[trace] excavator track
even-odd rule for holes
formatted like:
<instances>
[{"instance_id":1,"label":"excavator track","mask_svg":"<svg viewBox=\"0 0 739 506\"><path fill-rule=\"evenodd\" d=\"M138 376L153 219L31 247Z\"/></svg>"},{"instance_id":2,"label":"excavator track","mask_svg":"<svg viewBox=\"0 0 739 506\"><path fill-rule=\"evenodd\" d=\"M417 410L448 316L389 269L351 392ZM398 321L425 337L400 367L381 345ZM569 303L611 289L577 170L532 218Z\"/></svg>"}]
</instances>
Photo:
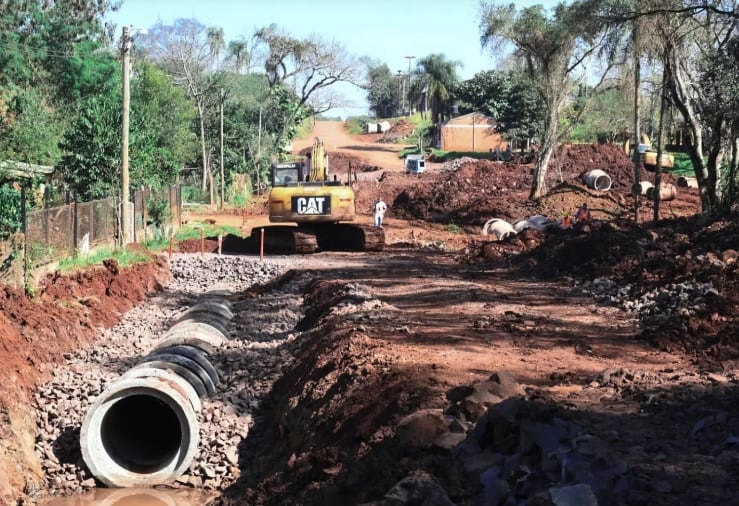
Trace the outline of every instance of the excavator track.
<instances>
[{"instance_id":1,"label":"excavator track","mask_svg":"<svg viewBox=\"0 0 739 506\"><path fill-rule=\"evenodd\" d=\"M260 227L253 229L249 239L249 250L258 252L261 239L261 231L264 230L264 249L265 253L288 254L310 254L319 251L354 251L358 252L367 251L382 251L385 244L385 234L382 228L366 225L348 224L341 223L337 224L318 224L311 227L273 226Z\"/></svg>"},{"instance_id":2,"label":"excavator track","mask_svg":"<svg viewBox=\"0 0 739 506\"><path fill-rule=\"evenodd\" d=\"M250 236L251 249L258 251L260 246L262 230L264 230L264 251L267 253L290 254L308 254L315 253L318 249L318 242L315 230L301 227L281 226L266 226L253 229Z\"/></svg>"},{"instance_id":3,"label":"excavator track","mask_svg":"<svg viewBox=\"0 0 739 506\"><path fill-rule=\"evenodd\" d=\"M340 223L338 224L327 224L316 227L319 248L324 251L382 251L385 243L385 236L383 228L365 225Z\"/></svg>"}]
</instances>

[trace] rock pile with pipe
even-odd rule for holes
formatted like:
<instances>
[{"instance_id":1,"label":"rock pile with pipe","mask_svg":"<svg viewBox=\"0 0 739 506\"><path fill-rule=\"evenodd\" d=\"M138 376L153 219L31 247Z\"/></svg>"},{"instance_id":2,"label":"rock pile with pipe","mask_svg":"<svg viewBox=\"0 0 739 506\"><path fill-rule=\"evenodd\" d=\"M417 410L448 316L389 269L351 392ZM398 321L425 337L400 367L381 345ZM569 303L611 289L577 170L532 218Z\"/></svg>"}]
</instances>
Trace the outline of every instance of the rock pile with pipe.
<instances>
[{"instance_id":1,"label":"rock pile with pipe","mask_svg":"<svg viewBox=\"0 0 739 506\"><path fill-rule=\"evenodd\" d=\"M200 399L214 394L219 381L219 374L207 358L227 339L226 325L233 316L225 292L208 292L167 331L155 349L135 366L106 388L89 410L82 426L80 437L82 456L92 474L105 485L116 487L150 486L174 481L190 467L199 443L198 414L202 407Z\"/></svg>"}]
</instances>

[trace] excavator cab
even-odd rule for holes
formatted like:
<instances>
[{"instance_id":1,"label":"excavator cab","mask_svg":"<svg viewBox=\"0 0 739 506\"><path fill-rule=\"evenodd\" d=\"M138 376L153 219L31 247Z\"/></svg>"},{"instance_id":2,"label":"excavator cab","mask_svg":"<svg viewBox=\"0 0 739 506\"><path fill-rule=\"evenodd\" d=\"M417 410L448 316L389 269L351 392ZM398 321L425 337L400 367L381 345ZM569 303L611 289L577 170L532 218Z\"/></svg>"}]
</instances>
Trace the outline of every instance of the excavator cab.
<instances>
[{"instance_id":1,"label":"excavator cab","mask_svg":"<svg viewBox=\"0 0 739 506\"><path fill-rule=\"evenodd\" d=\"M322 141L316 137L310 157L305 161L295 161L273 164L271 170L271 188L268 199L270 222L289 226L256 228L251 232L254 239L263 231L271 249L290 252L309 253L318 249L327 250L378 251L384 247L384 234L382 229L351 223L356 219L355 194L351 186L329 175L329 161Z\"/></svg>"}]
</instances>

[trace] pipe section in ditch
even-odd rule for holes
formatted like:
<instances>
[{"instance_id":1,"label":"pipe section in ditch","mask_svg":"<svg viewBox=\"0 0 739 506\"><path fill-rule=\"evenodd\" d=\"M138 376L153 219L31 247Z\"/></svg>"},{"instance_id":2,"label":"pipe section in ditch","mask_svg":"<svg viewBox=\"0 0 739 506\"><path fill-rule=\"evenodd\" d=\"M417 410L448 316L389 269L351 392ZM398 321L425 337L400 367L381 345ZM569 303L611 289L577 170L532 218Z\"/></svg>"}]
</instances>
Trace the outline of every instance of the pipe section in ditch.
<instances>
[{"instance_id":1,"label":"pipe section in ditch","mask_svg":"<svg viewBox=\"0 0 739 506\"><path fill-rule=\"evenodd\" d=\"M612 183L610 176L602 170L596 169L583 174L583 182L590 188L602 191L606 191L610 190Z\"/></svg>"},{"instance_id":2,"label":"pipe section in ditch","mask_svg":"<svg viewBox=\"0 0 739 506\"><path fill-rule=\"evenodd\" d=\"M90 407L81 428L80 443L83 460L95 478L106 486L124 488L153 486L173 481L184 473L190 466L199 444L199 430L198 415L202 407L201 398L214 394L220 379L219 373L207 358L227 340L226 326L233 316L229 302L222 291L211 291L201 296L196 304L185 312L163 335L151 353L107 387Z\"/></svg>"}]
</instances>

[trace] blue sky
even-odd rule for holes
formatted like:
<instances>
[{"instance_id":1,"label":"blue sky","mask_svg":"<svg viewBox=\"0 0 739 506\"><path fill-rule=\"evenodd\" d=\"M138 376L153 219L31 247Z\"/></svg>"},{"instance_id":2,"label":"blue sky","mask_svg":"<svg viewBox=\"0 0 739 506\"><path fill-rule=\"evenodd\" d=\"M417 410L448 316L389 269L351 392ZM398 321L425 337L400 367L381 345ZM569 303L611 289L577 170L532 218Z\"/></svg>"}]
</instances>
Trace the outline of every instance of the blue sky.
<instances>
[{"instance_id":1,"label":"blue sky","mask_svg":"<svg viewBox=\"0 0 739 506\"><path fill-rule=\"evenodd\" d=\"M222 27L226 41L250 35L255 29L274 23L296 37L318 34L324 39L338 41L351 53L357 56L367 56L388 64L392 72L408 71L408 61L405 56L423 57L432 53L444 53L449 59L462 61L463 66L458 73L463 80L469 78L479 71L494 68L494 57L482 49L479 40L479 0L358 0L213 0L207 1L185 0L124 0L120 10L108 17L117 25L116 36L120 36L121 27L128 24L136 28L148 28L160 20L167 24L178 18L195 18L205 25ZM358 115L367 113L363 92L352 86L342 86L339 91L353 106L345 109L330 111L330 115ZM552 5L553 1L514 1L519 8L535 4Z\"/></svg>"}]
</instances>

